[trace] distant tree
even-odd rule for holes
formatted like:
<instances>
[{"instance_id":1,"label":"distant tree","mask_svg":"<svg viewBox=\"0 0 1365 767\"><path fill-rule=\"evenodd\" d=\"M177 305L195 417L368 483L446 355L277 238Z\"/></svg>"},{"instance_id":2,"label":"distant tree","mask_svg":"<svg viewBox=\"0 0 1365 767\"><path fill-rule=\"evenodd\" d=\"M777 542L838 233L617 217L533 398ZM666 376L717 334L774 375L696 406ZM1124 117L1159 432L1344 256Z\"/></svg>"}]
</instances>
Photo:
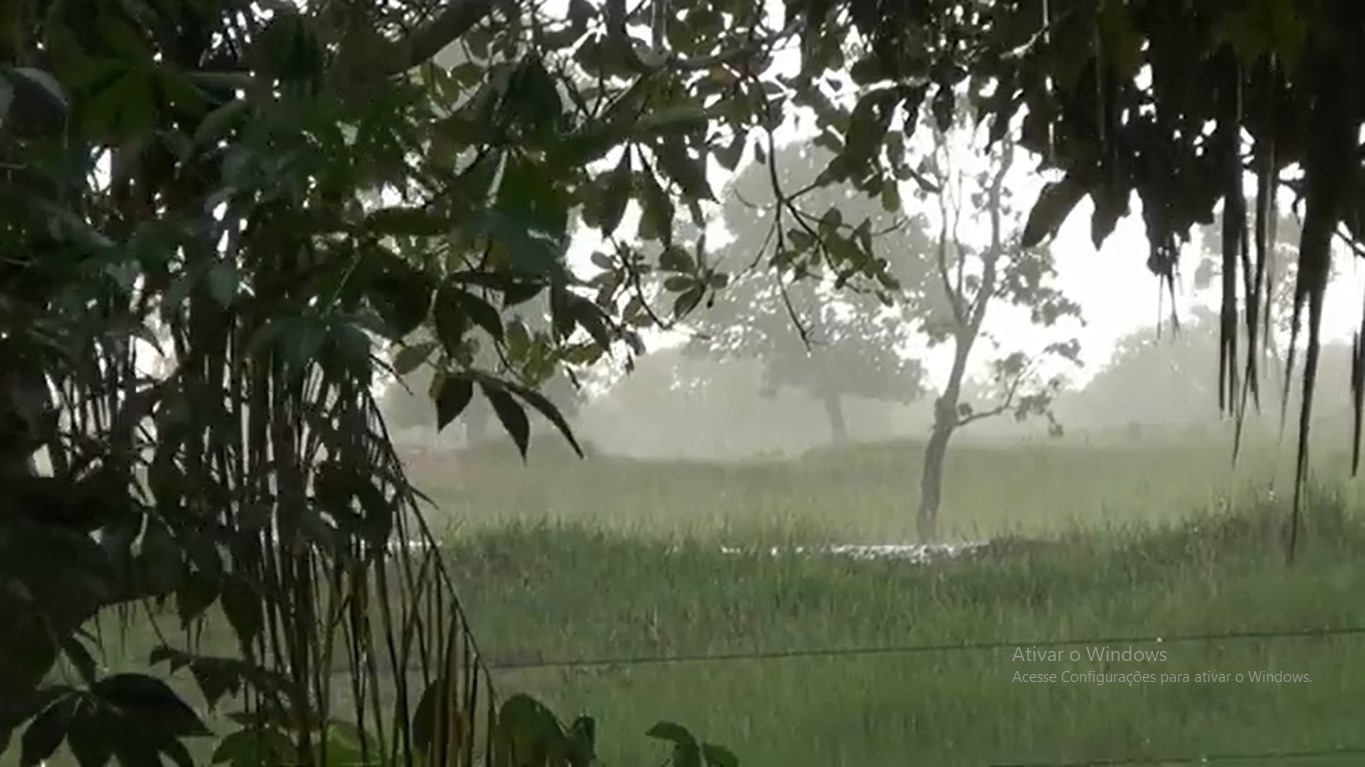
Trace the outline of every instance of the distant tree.
<instances>
[{"instance_id":1,"label":"distant tree","mask_svg":"<svg viewBox=\"0 0 1365 767\"><path fill-rule=\"evenodd\" d=\"M1083 389L1058 400L1058 410L1068 419L1096 428L1119 428L1131 423L1139 426L1208 423L1219 419L1218 411L1210 407L1218 401L1219 371L1216 352L1220 345L1220 318L1217 309L1197 305L1175 328L1162 325L1146 326L1119 339L1110 360ZM1323 344L1321 367L1332 374L1349 372L1351 351L1345 344ZM1349 404L1340 393L1324 392L1319 395L1329 411L1345 408ZM1240 340L1245 345L1245 332Z\"/></svg>"},{"instance_id":2,"label":"distant tree","mask_svg":"<svg viewBox=\"0 0 1365 767\"><path fill-rule=\"evenodd\" d=\"M803 391L821 403L829 422L831 442L845 445L850 439L843 399L852 396L908 403L925 394L925 377L922 363L908 356L907 347L914 339L916 302L892 302L888 293L879 301L870 291L837 291L832 284L841 281L838 273L822 275L825 280L794 279L781 273L746 268L766 246L772 231L772 215L755 204L771 186L767 164L749 164L730 184L722 212L723 223L734 239L716 253L721 263L737 267L738 274L712 304L694 314L689 323L699 335L685 347L686 354L755 358L763 364L762 393L772 396L783 386ZM881 208L870 198L842 184L808 191L808 199L835 211L840 218L864 220L861 231L878 239L878 252L903 254L900 272L911 273L929 247L922 219L907 220L899 209L899 195L889 197ZM827 150L803 144L786 144L771 161L788 189L810 186L833 154ZM813 238L798 228L786 234L799 245ZM900 280L894 275L882 287L895 287ZM841 227L831 219L825 226Z\"/></svg>"},{"instance_id":3,"label":"distant tree","mask_svg":"<svg viewBox=\"0 0 1365 767\"><path fill-rule=\"evenodd\" d=\"M829 421L830 439L835 445L848 444L850 437L843 402L848 395L909 403L924 394L924 371L919 361L909 358L903 348L913 335L913 326L895 312L881 312L875 301L837 301L809 282L785 286L765 275L750 273L733 282L709 311L699 311L693 325L701 334L685 346L686 354L754 358L762 363L763 376L760 393L772 397L782 386L801 390L820 402ZM807 338L803 340L790 319L789 306L805 326Z\"/></svg>"},{"instance_id":4,"label":"distant tree","mask_svg":"<svg viewBox=\"0 0 1365 767\"><path fill-rule=\"evenodd\" d=\"M1058 408L1067 418L1094 428L1117 428L1131 423L1140 425L1190 423L1217 419L1218 368L1216 362L1219 343L1219 321L1216 311L1200 306L1181 321L1178 331L1160 324L1147 326L1119 338L1109 361L1082 390L1058 400Z\"/></svg>"}]
</instances>

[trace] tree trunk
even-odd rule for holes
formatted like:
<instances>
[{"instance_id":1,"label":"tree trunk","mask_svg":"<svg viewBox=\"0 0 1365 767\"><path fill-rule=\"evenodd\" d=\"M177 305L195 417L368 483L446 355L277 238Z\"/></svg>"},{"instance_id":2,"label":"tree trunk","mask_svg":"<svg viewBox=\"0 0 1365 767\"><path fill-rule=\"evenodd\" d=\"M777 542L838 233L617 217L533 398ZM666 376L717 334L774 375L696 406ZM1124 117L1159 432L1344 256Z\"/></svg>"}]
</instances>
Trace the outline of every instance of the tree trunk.
<instances>
[{"instance_id":1,"label":"tree trunk","mask_svg":"<svg viewBox=\"0 0 1365 767\"><path fill-rule=\"evenodd\" d=\"M949 441L959 425L958 409L961 397L961 390L966 371L966 364L975 338L959 338L953 366L943 395L936 400L934 422L923 458L917 519L917 532L919 544L938 543L938 518L942 497L943 475Z\"/></svg>"},{"instance_id":2,"label":"tree trunk","mask_svg":"<svg viewBox=\"0 0 1365 767\"><path fill-rule=\"evenodd\" d=\"M827 392L822 395L822 400L830 425L832 444L836 446L846 446L850 441L850 436L841 398L837 393Z\"/></svg>"},{"instance_id":3,"label":"tree trunk","mask_svg":"<svg viewBox=\"0 0 1365 767\"><path fill-rule=\"evenodd\" d=\"M936 423L926 448L923 462L920 489L920 497L917 516L917 535L920 543L936 543L938 539L938 513L942 496L943 473L946 460L947 448L952 432L952 428L942 429Z\"/></svg>"}]
</instances>

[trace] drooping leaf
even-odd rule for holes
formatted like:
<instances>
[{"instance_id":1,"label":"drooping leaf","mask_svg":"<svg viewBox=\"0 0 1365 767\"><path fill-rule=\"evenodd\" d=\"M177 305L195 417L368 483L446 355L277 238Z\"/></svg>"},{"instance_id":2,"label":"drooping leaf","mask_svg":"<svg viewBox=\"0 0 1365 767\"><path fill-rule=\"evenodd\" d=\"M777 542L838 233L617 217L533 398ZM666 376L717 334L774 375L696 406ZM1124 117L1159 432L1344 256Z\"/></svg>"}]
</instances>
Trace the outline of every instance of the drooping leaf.
<instances>
[{"instance_id":1,"label":"drooping leaf","mask_svg":"<svg viewBox=\"0 0 1365 767\"><path fill-rule=\"evenodd\" d=\"M245 644L254 641L263 627L264 616L260 598L253 588L240 578L234 577L225 580L221 587L220 602L223 612L239 641Z\"/></svg>"},{"instance_id":2,"label":"drooping leaf","mask_svg":"<svg viewBox=\"0 0 1365 767\"><path fill-rule=\"evenodd\" d=\"M76 705L76 698L68 697L51 704L29 723L21 739L20 767L35 767L51 757L66 738L69 724Z\"/></svg>"},{"instance_id":3,"label":"drooping leaf","mask_svg":"<svg viewBox=\"0 0 1365 767\"><path fill-rule=\"evenodd\" d=\"M515 393L539 412L556 427L580 457L584 457L584 453L572 432L571 428L558 408L547 398L539 392L511 382L504 382L503 385Z\"/></svg>"},{"instance_id":4,"label":"drooping leaf","mask_svg":"<svg viewBox=\"0 0 1365 767\"><path fill-rule=\"evenodd\" d=\"M54 77L41 69L19 66L21 67L6 67L5 72L8 76L24 79L37 86L50 99L56 104L65 109L69 106L69 100L64 90Z\"/></svg>"},{"instance_id":5,"label":"drooping leaf","mask_svg":"<svg viewBox=\"0 0 1365 767\"><path fill-rule=\"evenodd\" d=\"M480 386L502 425L515 444L524 460L527 454L529 443L530 424L524 410L505 389L486 378L480 380Z\"/></svg>"},{"instance_id":6,"label":"drooping leaf","mask_svg":"<svg viewBox=\"0 0 1365 767\"><path fill-rule=\"evenodd\" d=\"M739 759L734 753L725 747L710 743L704 743L700 748L707 767L739 767Z\"/></svg>"},{"instance_id":7,"label":"drooping leaf","mask_svg":"<svg viewBox=\"0 0 1365 767\"><path fill-rule=\"evenodd\" d=\"M473 397L474 387L473 381L469 377L460 375L453 375L445 378L441 385L436 398L437 420L437 431L442 430L452 422L466 409Z\"/></svg>"},{"instance_id":8,"label":"drooping leaf","mask_svg":"<svg viewBox=\"0 0 1365 767\"><path fill-rule=\"evenodd\" d=\"M630 200L633 173L631 159L632 151L627 147L622 153L622 157L612 171L605 176L605 183L602 193L602 219L600 229L605 236L617 231Z\"/></svg>"},{"instance_id":9,"label":"drooping leaf","mask_svg":"<svg viewBox=\"0 0 1365 767\"><path fill-rule=\"evenodd\" d=\"M639 231L639 235L642 239L655 241L670 245L672 241L672 233L675 210L672 199L659 184L647 167L643 172L636 174L642 210Z\"/></svg>"},{"instance_id":10,"label":"drooping leaf","mask_svg":"<svg viewBox=\"0 0 1365 767\"><path fill-rule=\"evenodd\" d=\"M689 155L683 143L674 139L665 139L655 144L655 153L660 168L681 187L684 199L691 200L714 200L715 198L706 177L705 156L693 158Z\"/></svg>"},{"instance_id":11,"label":"drooping leaf","mask_svg":"<svg viewBox=\"0 0 1365 767\"><path fill-rule=\"evenodd\" d=\"M1020 240L1020 246L1026 248L1034 247L1049 238L1055 237L1062 224L1071 211L1085 194L1085 188L1078 182L1069 176L1060 181L1050 182L1044 187L1030 212Z\"/></svg>"},{"instance_id":12,"label":"drooping leaf","mask_svg":"<svg viewBox=\"0 0 1365 767\"><path fill-rule=\"evenodd\" d=\"M211 734L209 730L195 712L163 681L144 674L122 673L105 677L91 687L91 693L105 704L113 707L131 724L135 724L150 732L175 737Z\"/></svg>"}]
</instances>

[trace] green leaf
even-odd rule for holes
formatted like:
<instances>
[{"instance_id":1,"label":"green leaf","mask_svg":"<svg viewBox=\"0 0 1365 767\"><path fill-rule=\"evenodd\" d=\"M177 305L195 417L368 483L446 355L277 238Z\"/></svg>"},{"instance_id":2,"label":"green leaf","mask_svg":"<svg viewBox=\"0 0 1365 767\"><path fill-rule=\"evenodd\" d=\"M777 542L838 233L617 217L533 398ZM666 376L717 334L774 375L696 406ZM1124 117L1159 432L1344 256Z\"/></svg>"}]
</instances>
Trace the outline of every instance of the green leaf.
<instances>
[{"instance_id":1,"label":"green leaf","mask_svg":"<svg viewBox=\"0 0 1365 767\"><path fill-rule=\"evenodd\" d=\"M218 597L218 582L214 579L203 576L197 573L191 573L184 578L175 591L177 613L183 626L188 626L198 619Z\"/></svg>"},{"instance_id":2,"label":"green leaf","mask_svg":"<svg viewBox=\"0 0 1365 767\"><path fill-rule=\"evenodd\" d=\"M442 730L444 723L438 720L437 711L437 703L439 698L450 694L451 691L447 676L443 675L438 677L424 690L412 715L411 732L414 750L430 758L436 734Z\"/></svg>"},{"instance_id":3,"label":"green leaf","mask_svg":"<svg viewBox=\"0 0 1365 767\"><path fill-rule=\"evenodd\" d=\"M679 185L685 198L691 200L715 200L706 175L705 155L695 159L690 157L684 144L676 140L666 139L655 145L655 152L660 168Z\"/></svg>"},{"instance_id":4,"label":"green leaf","mask_svg":"<svg viewBox=\"0 0 1365 767\"><path fill-rule=\"evenodd\" d=\"M401 376L411 373L427 361L437 346L436 342L425 341L405 346L394 355L393 364L394 372Z\"/></svg>"},{"instance_id":5,"label":"green leaf","mask_svg":"<svg viewBox=\"0 0 1365 767\"><path fill-rule=\"evenodd\" d=\"M451 290L444 286L439 292L434 308L435 329L437 338L448 354L455 355L461 346L469 326L468 322L469 318L457 299L452 296Z\"/></svg>"},{"instance_id":6,"label":"green leaf","mask_svg":"<svg viewBox=\"0 0 1365 767\"><path fill-rule=\"evenodd\" d=\"M219 598L222 610L240 643L246 644L255 640L263 627L264 617L259 597L251 587L240 579L233 577L224 581Z\"/></svg>"},{"instance_id":7,"label":"green leaf","mask_svg":"<svg viewBox=\"0 0 1365 767\"><path fill-rule=\"evenodd\" d=\"M1070 175L1060 181L1048 183L1042 190L1029 215L1020 240L1020 246L1024 248L1034 247L1045 240L1054 237L1067 217L1084 195L1085 191L1082 185Z\"/></svg>"},{"instance_id":8,"label":"green leaf","mask_svg":"<svg viewBox=\"0 0 1365 767\"><path fill-rule=\"evenodd\" d=\"M710 114L705 107L694 105L684 105L652 111L642 117L636 124L637 135L646 136L662 136L683 135L705 130L709 124Z\"/></svg>"},{"instance_id":9,"label":"green leaf","mask_svg":"<svg viewBox=\"0 0 1365 767\"><path fill-rule=\"evenodd\" d=\"M223 308L229 307L235 299L239 285L239 275L235 261L225 260L214 264L205 275L206 285L209 295Z\"/></svg>"},{"instance_id":10,"label":"green leaf","mask_svg":"<svg viewBox=\"0 0 1365 767\"><path fill-rule=\"evenodd\" d=\"M712 152L718 163L727 170L734 172L742 158L744 150L747 144L747 135L740 133L726 147L716 149Z\"/></svg>"},{"instance_id":11,"label":"green leaf","mask_svg":"<svg viewBox=\"0 0 1365 767\"><path fill-rule=\"evenodd\" d=\"M328 327L322 319L317 317L303 316L280 320L285 326L278 340L286 363L296 374L302 372L318 355L328 337Z\"/></svg>"},{"instance_id":12,"label":"green leaf","mask_svg":"<svg viewBox=\"0 0 1365 767\"><path fill-rule=\"evenodd\" d=\"M708 767L738 767L739 761L736 755L728 749L718 745L704 742L701 747L702 755Z\"/></svg>"},{"instance_id":13,"label":"green leaf","mask_svg":"<svg viewBox=\"0 0 1365 767\"><path fill-rule=\"evenodd\" d=\"M31 721L21 738L20 767L34 767L50 758L66 737L69 724L76 705L76 698L68 697L50 705Z\"/></svg>"},{"instance_id":14,"label":"green leaf","mask_svg":"<svg viewBox=\"0 0 1365 767\"><path fill-rule=\"evenodd\" d=\"M243 120L248 108L248 102L241 99L233 99L214 109L200 121L191 138L191 144L195 147L211 146L229 135L236 125Z\"/></svg>"},{"instance_id":15,"label":"green leaf","mask_svg":"<svg viewBox=\"0 0 1365 767\"><path fill-rule=\"evenodd\" d=\"M602 349L609 348L612 340L605 321L606 314L601 308L591 301L583 297L571 294L568 300L568 309L576 321Z\"/></svg>"},{"instance_id":16,"label":"green leaf","mask_svg":"<svg viewBox=\"0 0 1365 767\"><path fill-rule=\"evenodd\" d=\"M114 746L103 727L103 718L96 716L75 717L70 725L67 735L67 744L80 767L105 767L113 756Z\"/></svg>"},{"instance_id":17,"label":"green leaf","mask_svg":"<svg viewBox=\"0 0 1365 767\"><path fill-rule=\"evenodd\" d=\"M664 249L659 259L659 268L665 271L684 273L693 273L696 269L696 262L688 251L680 246L671 245Z\"/></svg>"},{"instance_id":18,"label":"green leaf","mask_svg":"<svg viewBox=\"0 0 1365 767\"><path fill-rule=\"evenodd\" d=\"M382 236L436 236L446 233L451 227L447 220L424 209L399 206L382 208L371 213L364 222L364 229L368 232Z\"/></svg>"},{"instance_id":19,"label":"green leaf","mask_svg":"<svg viewBox=\"0 0 1365 767\"><path fill-rule=\"evenodd\" d=\"M387 251L379 251L371 257L378 261L378 271L368 287L368 296L375 309L385 324L390 338L402 339L417 329L427 317L431 306L434 286L429 276Z\"/></svg>"},{"instance_id":20,"label":"green leaf","mask_svg":"<svg viewBox=\"0 0 1365 767\"><path fill-rule=\"evenodd\" d=\"M440 387L436 398L437 420L437 431L442 430L452 422L466 409L473 397L473 382L468 376L460 375L452 375L445 378Z\"/></svg>"},{"instance_id":21,"label":"green leaf","mask_svg":"<svg viewBox=\"0 0 1365 767\"><path fill-rule=\"evenodd\" d=\"M454 300L470 319L497 341L501 341L504 336L504 329L501 316L497 309L480 296L461 290L448 283L438 294L438 302L444 294L447 300Z\"/></svg>"},{"instance_id":22,"label":"green leaf","mask_svg":"<svg viewBox=\"0 0 1365 767\"><path fill-rule=\"evenodd\" d=\"M673 202L656 179L653 173L647 169L635 176L639 185L640 199L642 210L638 234L640 238L670 245L672 241L672 233L675 210Z\"/></svg>"},{"instance_id":23,"label":"green leaf","mask_svg":"<svg viewBox=\"0 0 1365 767\"><path fill-rule=\"evenodd\" d=\"M704 296L705 285L694 283L693 287L679 294L675 300L673 309L675 318L680 319L684 317L692 311L701 301Z\"/></svg>"},{"instance_id":24,"label":"green leaf","mask_svg":"<svg viewBox=\"0 0 1365 767\"><path fill-rule=\"evenodd\" d=\"M881 197L882 208L889 213L896 213L901 212L903 208L898 183L893 181L885 184L882 190Z\"/></svg>"},{"instance_id":25,"label":"green leaf","mask_svg":"<svg viewBox=\"0 0 1365 767\"><path fill-rule=\"evenodd\" d=\"M6 70L9 75L18 77L26 80L40 88L47 96L64 109L69 108L69 100L63 89L56 79L43 70L29 67L10 67Z\"/></svg>"},{"instance_id":26,"label":"green leaf","mask_svg":"<svg viewBox=\"0 0 1365 767\"><path fill-rule=\"evenodd\" d=\"M503 104L511 117L529 133L538 134L553 127L563 111L563 101L556 83L538 56L531 55L524 58L509 80Z\"/></svg>"},{"instance_id":27,"label":"green leaf","mask_svg":"<svg viewBox=\"0 0 1365 767\"><path fill-rule=\"evenodd\" d=\"M291 763L295 747L287 735L271 728L251 728L236 731L228 734L220 741L211 758L213 764L227 763L236 767L258 767L262 765L281 765Z\"/></svg>"},{"instance_id":28,"label":"green leaf","mask_svg":"<svg viewBox=\"0 0 1365 767\"><path fill-rule=\"evenodd\" d=\"M0 76L0 123L3 123L8 113L13 101L14 93L14 88L12 84L6 77Z\"/></svg>"},{"instance_id":29,"label":"green leaf","mask_svg":"<svg viewBox=\"0 0 1365 767\"><path fill-rule=\"evenodd\" d=\"M499 211L485 211L473 216L473 225L476 232L485 235L505 248L513 270L525 275L561 277L568 275L564 265L566 242L561 234L556 235L544 229L537 228L530 222L515 218Z\"/></svg>"},{"instance_id":30,"label":"green leaf","mask_svg":"<svg viewBox=\"0 0 1365 767\"><path fill-rule=\"evenodd\" d=\"M499 420L517 447L525 461L529 445L529 421L524 410L510 394L488 379L479 381L484 394L492 406Z\"/></svg>"},{"instance_id":31,"label":"green leaf","mask_svg":"<svg viewBox=\"0 0 1365 767\"><path fill-rule=\"evenodd\" d=\"M869 159L878 154L899 100L896 89L881 89L866 94L860 98L852 111L841 154L849 167L858 168Z\"/></svg>"},{"instance_id":32,"label":"green leaf","mask_svg":"<svg viewBox=\"0 0 1365 767\"><path fill-rule=\"evenodd\" d=\"M495 213L505 217L511 231L500 232L510 244L517 244L513 235L529 236L556 245L556 260L563 249L568 229L569 201L564 189L548 181L543 169L526 157L513 155L506 161L496 195ZM549 273L547 266L532 267L540 273ZM491 222L495 228L499 222L495 219Z\"/></svg>"},{"instance_id":33,"label":"green leaf","mask_svg":"<svg viewBox=\"0 0 1365 767\"><path fill-rule=\"evenodd\" d=\"M570 444L580 458L585 455L580 445L573 434L572 430L560 411L548 398L536 391L512 382L502 382L501 385L514 392L551 422L561 434Z\"/></svg>"},{"instance_id":34,"label":"green leaf","mask_svg":"<svg viewBox=\"0 0 1365 767\"><path fill-rule=\"evenodd\" d=\"M673 767L704 767L700 746L690 731L678 724L669 722L659 722L648 731L647 735L653 738L670 742L674 745L672 759Z\"/></svg>"},{"instance_id":35,"label":"green leaf","mask_svg":"<svg viewBox=\"0 0 1365 767\"><path fill-rule=\"evenodd\" d=\"M159 732L172 736L207 735L211 733L194 711L163 681L143 674L123 673L106 677L91 687L92 693L126 717L152 733Z\"/></svg>"},{"instance_id":36,"label":"green leaf","mask_svg":"<svg viewBox=\"0 0 1365 767\"><path fill-rule=\"evenodd\" d=\"M621 159L612 171L606 174L602 200L602 218L600 229L604 235L610 235L619 227L631 197L632 167L631 159L632 153L630 147L623 148Z\"/></svg>"},{"instance_id":37,"label":"green leaf","mask_svg":"<svg viewBox=\"0 0 1365 767\"><path fill-rule=\"evenodd\" d=\"M652 726L646 733L649 737L678 744L690 745L696 747L698 744L691 732L685 727L676 723L665 721L661 721Z\"/></svg>"}]
</instances>

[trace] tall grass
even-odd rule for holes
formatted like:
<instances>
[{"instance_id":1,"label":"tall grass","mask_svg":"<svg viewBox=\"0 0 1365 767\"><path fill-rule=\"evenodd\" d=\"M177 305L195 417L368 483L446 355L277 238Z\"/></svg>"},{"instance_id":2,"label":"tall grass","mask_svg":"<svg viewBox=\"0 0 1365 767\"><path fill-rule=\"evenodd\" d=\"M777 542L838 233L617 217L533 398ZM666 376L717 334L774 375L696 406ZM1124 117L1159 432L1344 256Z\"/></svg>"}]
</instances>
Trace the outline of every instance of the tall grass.
<instances>
[{"instance_id":1,"label":"tall grass","mask_svg":"<svg viewBox=\"0 0 1365 767\"><path fill-rule=\"evenodd\" d=\"M543 447L525 467L497 448L461 454L448 471L416 473L453 521L449 558L491 662L511 667L576 658L624 658L1001 642L997 649L569 667L509 668L496 674L501 690L541 694L567 715L586 710L598 718L607 765L656 765L665 755L638 735L657 719L675 719L736 750L747 765L963 765L1074 761L1365 746L1358 724L1365 685L1365 636L1137 644L1168 651L1164 662L1019 662L1012 649L1058 639L1134 637L1365 626L1364 530L1350 485L1318 484L1309 496L1305 552L1292 569L1283 564L1287 487L1272 455L1248 452L1233 468L1227 444L1089 447L1041 444L1024 450L959 448L950 464L946 519L958 537L1047 536L1056 543L1021 554L926 566L815 555L728 554L718 543L906 540L914 499L915 446L891 443L741 465L632 461L599 456L577 463ZM1191 681L1129 685L1016 683L1013 673L1063 670L1189 674ZM1308 683L1195 682L1198 672L1243 673L1255 670L1307 674ZM1311 763L1357 764L1359 756Z\"/></svg>"}]
</instances>

